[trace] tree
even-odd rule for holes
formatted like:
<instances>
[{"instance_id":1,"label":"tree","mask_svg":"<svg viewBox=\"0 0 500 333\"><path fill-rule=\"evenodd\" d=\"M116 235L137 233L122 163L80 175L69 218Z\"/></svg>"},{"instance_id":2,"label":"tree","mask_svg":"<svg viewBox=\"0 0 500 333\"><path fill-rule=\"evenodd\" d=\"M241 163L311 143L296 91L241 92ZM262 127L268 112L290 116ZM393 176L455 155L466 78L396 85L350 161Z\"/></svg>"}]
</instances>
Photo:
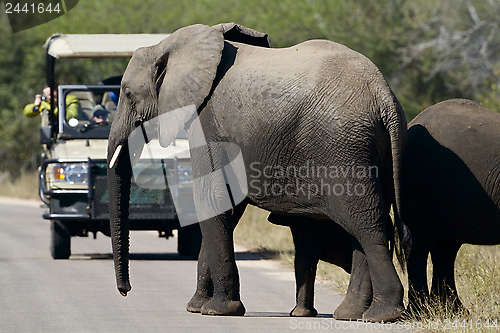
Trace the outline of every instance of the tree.
<instances>
[{"instance_id":1,"label":"tree","mask_svg":"<svg viewBox=\"0 0 500 333\"><path fill-rule=\"evenodd\" d=\"M422 84L428 84L433 86L433 82L442 82L440 97L465 97L480 101L486 101L487 97L493 100L493 95L499 100L498 88L500 81L500 60L499 56L500 46L500 12L498 0L477 1L463 0L459 2L452 0L445 0L440 4L434 17L419 27L418 32L419 36L414 43L404 47L400 50L403 61L403 68L416 67L422 72Z\"/></svg>"}]
</instances>

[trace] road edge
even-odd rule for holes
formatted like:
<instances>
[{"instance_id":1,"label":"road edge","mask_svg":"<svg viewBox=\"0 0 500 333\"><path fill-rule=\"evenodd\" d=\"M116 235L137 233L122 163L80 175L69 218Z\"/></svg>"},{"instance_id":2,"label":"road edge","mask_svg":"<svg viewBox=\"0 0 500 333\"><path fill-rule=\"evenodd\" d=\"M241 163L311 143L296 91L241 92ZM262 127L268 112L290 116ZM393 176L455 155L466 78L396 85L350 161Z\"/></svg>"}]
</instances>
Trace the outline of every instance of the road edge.
<instances>
[{"instance_id":1,"label":"road edge","mask_svg":"<svg viewBox=\"0 0 500 333\"><path fill-rule=\"evenodd\" d=\"M21 206L40 207L43 203L42 201L31 199L23 199L12 197L10 197L0 196L0 204L3 204Z\"/></svg>"}]
</instances>

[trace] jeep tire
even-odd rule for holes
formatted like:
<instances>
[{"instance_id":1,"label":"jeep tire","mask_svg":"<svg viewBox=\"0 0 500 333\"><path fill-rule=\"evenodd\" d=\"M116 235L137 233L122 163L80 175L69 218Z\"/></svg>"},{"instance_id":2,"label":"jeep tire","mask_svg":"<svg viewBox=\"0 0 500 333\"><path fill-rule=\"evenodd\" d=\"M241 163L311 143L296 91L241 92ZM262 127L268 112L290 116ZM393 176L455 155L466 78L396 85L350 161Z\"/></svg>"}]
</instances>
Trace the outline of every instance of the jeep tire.
<instances>
[{"instance_id":1,"label":"jeep tire","mask_svg":"<svg viewBox=\"0 0 500 333\"><path fill-rule=\"evenodd\" d=\"M71 254L70 245L71 247L71 236L66 226L63 222L56 220L51 220L51 243L50 248L53 259L68 259Z\"/></svg>"},{"instance_id":2,"label":"jeep tire","mask_svg":"<svg viewBox=\"0 0 500 333\"><path fill-rule=\"evenodd\" d=\"M178 251L179 255L189 257L195 260L198 259L199 253L201 248L201 244L202 238L200 227L198 223L182 227L178 229Z\"/></svg>"}]
</instances>

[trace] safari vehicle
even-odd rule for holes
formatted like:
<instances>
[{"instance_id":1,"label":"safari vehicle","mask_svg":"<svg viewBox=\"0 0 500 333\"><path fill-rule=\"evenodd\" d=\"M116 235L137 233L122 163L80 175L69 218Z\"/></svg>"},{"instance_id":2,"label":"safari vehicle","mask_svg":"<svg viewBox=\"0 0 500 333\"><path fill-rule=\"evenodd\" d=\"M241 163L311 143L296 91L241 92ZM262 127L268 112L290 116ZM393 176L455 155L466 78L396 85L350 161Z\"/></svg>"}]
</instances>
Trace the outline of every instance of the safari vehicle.
<instances>
[{"instance_id":1,"label":"safari vehicle","mask_svg":"<svg viewBox=\"0 0 500 333\"><path fill-rule=\"evenodd\" d=\"M98 232L110 237L107 173L107 140L112 122L116 112L117 98L120 91L120 85L99 84L101 85L61 85L57 86L58 106L57 118L52 112L42 115L41 142L44 148L39 174L39 191L41 199L48 206L48 211L43 214L44 219L50 220L51 228L51 254L54 259L67 259L71 254L71 237L87 237L91 232L95 238ZM151 230L158 231L159 237L173 237L173 230L178 230L178 251L180 255L197 258L201 244L201 234L198 223L181 228L173 200L183 200L183 196L190 195L192 185L189 149L186 134L181 132L169 147L165 149L151 142L153 149L157 149L156 156L165 156L160 166L166 176L175 178L177 186L171 192L169 188L148 189L137 185L132 177L129 218L131 230ZM64 35L58 34L50 37L44 46L47 54L47 82L55 92L54 77L55 60L61 58L131 57L136 48L155 44L164 39L167 35ZM72 100L78 99L78 116L66 109L66 100L70 95ZM95 105L99 106L101 119L94 118ZM51 101L51 111L55 108L54 101ZM119 80L104 80L104 83L115 81ZM148 160L149 166L156 161ZM141 159L137 165L141 165Z\"/></svg>"}]
</instances>

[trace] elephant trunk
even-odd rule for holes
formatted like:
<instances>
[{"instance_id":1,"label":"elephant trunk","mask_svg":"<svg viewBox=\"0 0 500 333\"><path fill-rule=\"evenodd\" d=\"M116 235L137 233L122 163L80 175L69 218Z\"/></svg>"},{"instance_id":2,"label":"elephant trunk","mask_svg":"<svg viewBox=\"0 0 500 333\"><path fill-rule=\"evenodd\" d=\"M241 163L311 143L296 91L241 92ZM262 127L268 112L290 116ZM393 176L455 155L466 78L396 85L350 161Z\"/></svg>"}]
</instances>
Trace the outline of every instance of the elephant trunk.
<instances>
[{"instance_id":1,"label":"elephant trunk","mask_svg":"<svg viewBox=\"0 0 500 333\"><path fill-rule=\"evenodd\" d=\"M111 143L108 147L108 175L109 205L110 225L112 245L116 277L117 281L117 288L122 296L126 296L131 289L129 277L129 204L132 170L128 148L126 144L116 146Z\"/></svg>"}]
</instances>

